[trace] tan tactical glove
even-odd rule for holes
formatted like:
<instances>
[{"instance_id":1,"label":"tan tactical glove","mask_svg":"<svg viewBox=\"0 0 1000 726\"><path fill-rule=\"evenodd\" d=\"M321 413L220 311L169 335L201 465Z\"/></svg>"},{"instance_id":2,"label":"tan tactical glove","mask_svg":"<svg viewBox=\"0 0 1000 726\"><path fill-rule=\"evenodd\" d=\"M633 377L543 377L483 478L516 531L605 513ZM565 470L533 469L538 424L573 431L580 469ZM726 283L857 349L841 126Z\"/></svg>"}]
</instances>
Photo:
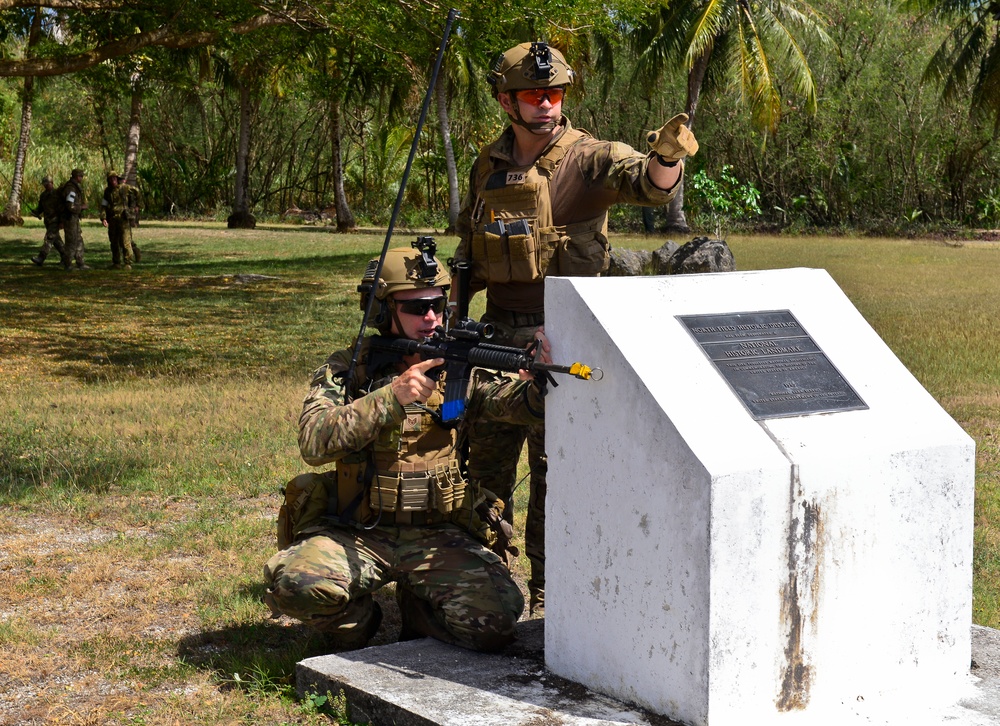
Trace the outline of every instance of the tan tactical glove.
<instances>
[{"instance_id":1,"label":"tan tactical glove","mask_svg":"<svg viewBox=\"0 0 1000 726\"><path fill-rule=\"evenodd\" d=\"M681 113L672 118L658 130L648 133L647 141L652 149L666 163L675 163L690 155L694 155L699 150L699 145L692 131L685 125L689 118L687 114Z\"/></svg>"}]
</instances>

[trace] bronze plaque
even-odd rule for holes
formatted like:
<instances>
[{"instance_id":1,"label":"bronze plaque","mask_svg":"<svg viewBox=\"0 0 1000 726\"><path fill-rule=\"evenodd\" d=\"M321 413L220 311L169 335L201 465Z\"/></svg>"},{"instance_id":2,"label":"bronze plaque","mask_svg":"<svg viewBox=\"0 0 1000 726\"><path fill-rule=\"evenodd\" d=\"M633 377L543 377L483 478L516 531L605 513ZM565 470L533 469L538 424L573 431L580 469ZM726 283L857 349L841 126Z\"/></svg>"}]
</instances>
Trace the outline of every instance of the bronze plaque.
<instances>
[{"instance_id":1,"label":"bronze plaque","mask_svg":"<svg viewBox=\"0 0 1000 726\"><path fill-rule=\"evenodd\" d=\"M766 311L688 316L676 316L685 325L753 417L757 420L808 414L864 409L869 408L795 318L789 310Z\"/></svg>"}]
</instances>

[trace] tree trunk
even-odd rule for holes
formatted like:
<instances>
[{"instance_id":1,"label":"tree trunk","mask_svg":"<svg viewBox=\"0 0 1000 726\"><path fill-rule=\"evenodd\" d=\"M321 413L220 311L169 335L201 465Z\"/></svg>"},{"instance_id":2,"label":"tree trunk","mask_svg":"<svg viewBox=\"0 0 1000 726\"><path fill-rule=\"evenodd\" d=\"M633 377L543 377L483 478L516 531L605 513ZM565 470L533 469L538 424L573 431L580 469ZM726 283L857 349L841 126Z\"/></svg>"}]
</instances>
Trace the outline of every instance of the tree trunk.
<instances>
[{"instance_id":1,"label":"tree trunk","mask_svg":"<svg viewBox=\"0 0 1000 726\"><path fill-rule=\"evenodd\" d=\"M29 76L24 81L21 123L10 193L6 206L0 217L0 226L23 226L23 219L20 212L24 173L24 169L30 137L32 111L33 77Z\"/></svg>"},{"instance_id":2,"label":"tree trunk","mask_svg":"<svg viewBox=\"0 0 1000 726\"><path fill-rule=\"evenodd\" d=\"M137 187L137 162L141 125L141 120L143 97L143 92L141 87L138 83L134 83L132 88L131 107L125 152L125 161L123 173L129 186Z\"/></svg>"},{"instance_id":3,"label":"tree trunk","mask_svg":"<svg viewBox=\"0 0 1000 726\"><path fill-rule=\"evenodd\" d=\"M239 83L240 99L240 124L236 163L236 173L233 212L227 220L227 227L234 228L254 229L257 221L249 211L247 195L248 179L248 163L250 140L251 108L251 98L249 84L240 79Z\"/></svg>"},{"instance_id":4,"label":"tree trunk","mask_svg":"<svg viewBox=\"0 0 1000 726\"><path fill-rule=\"evenodd\" d=\"M447 78L442 74L436 88L436 95L439 126L445 155L447 171L449 192L448 225L445 234L455 234L460 205L457 164L456 164L450 130L450 124L447 106Z\"/></svg>"},{"instance_id":5,"label":"tree trunk","mask_svg":"<svg viewBox=\"0 0 1000 726\"><path fill-rule=\"evenodd\" d=\"M35 77L27 75L24 79L22 103L22 112L19 135L9 199L3 212L0 216L0 226L23 226L23 219L21 215L21 204L26 160L30 139ZM28 55L30 56L32 47L37 44L40 35L41 23L41 11L36 7L29 33L28 46Z\"/></svg>"},{"instance_id":6,"label":"tree trunk","mask_svg":"<svg viewBox=\"0 0 1000 726\"><path fill-rule=\"evenodd\" d=\"M690 116L687 124L688 128L692 128L709 59L711 55L711 48L697 59L689 72L687 86L687 96L685 112ZM665 232L691 232L684 211L684 180L683 175L678 182L676 195L668 205Z\"/></svg>"},{"instance_id":7,"label":"tree trunk","mask_svg":"<svg viewBox=\"0 0 1000 726\"><path fill-rule=\"evenodd\" d=\"M342 152L342 132L341 99L335 94L331 94L329 107L330 111L331 135L331 156L334 178L334 200L337 222L337 232L343 232L353 230L356 226L356 221L348 203L344 183L344 176Z\"/></svg>"}]
</instances>

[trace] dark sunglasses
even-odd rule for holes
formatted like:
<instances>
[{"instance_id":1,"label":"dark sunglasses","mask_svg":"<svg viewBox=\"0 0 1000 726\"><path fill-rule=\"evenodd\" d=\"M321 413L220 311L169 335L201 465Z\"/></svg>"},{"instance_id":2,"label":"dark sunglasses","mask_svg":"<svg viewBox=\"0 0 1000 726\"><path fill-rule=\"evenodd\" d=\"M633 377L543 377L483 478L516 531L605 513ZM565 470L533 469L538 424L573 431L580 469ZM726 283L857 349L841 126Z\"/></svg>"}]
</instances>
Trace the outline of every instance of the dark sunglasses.
<instances>
[{"instance_id":1,"label":"dark sunglasses","mask_svg":"<svg viewBox=\"0 0 1000 726\"><path fill-rule=\"evenodd\" d=\"M447 298L443 296L429 298L421 298L395 301L395 307L399 312L422 317L427 315L428 311L432 310L437 315L442 314L447 306Z\"/></svg>"},{"instance_id":2,"label":"dark sunglasses","mask_svg":"<svg viewBox=\"0 0 1000 726\"><path fill-rule=\"evenodd\" d=\"M560 87L554 87L552 88L525 89L515 90L515 95L518 100L533 106L540 106L544 98L548 98L550 104L555 104L561 102L564 96L564 89Z\"/></svg>"}]
</instances>

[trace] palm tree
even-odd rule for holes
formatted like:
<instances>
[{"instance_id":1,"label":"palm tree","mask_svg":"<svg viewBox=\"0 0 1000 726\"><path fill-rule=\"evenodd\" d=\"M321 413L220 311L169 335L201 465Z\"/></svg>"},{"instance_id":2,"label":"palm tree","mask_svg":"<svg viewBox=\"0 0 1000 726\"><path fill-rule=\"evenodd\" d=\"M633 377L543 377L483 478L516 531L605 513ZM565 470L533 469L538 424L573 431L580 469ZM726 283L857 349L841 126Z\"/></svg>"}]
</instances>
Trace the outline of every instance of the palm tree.
<instances>
[{"instance_id":1,"label":"palm tree","mask_svg":"<svg viewBox=\"0 0 1000 726\"><path fill-rule=\"evenodd\" d=\"M768 134L776 133L781 117L781 95L778 88L787 83L795 94L804 98L806 109L814 114L816 106L816 90L804 43L810 36L829 43L820 14L804 0L671 0L663 2L626 36L637 62L634 80L648 87L658 82L669 69L678 69L687 73L687 96L684 110L689 116L688 127L693 127L702 93L709 90L735 89L748 109L755 127ZM673 231L689 231L683 209L683 178L668 211L667 228Z\"/></svg>"},{"instance_id":2,"label":"palm tree","mask_svg":"<svg viewBox=\"0 0 1000 726\"><path fill-rule=\"evenodd\" d=\"M969 97L970 109L974 114L982 114L993 119L996 130L1000 132L1000 3L996 0L910 0L903 5L912 9L928 11L944 19L956 22L929 62L924 77L942 82L942 101L948 105Z\"/></svg>"},{"instance_id":3,"label":"palm tree","mask_svg":"<svg viewBox=\"0 0 1000 726\"><path fill-rule=\"evenodd\" d=\"M0 226L19 226L24 223L20 215L25 167L30 139L32 120L35 78L29 75L24 77L23 86L21 122L10 193L5 209L0 214ZM42 13L40 8L34 8L31 14L26 56L30 58L42 34Z\"/></svg>"}]
</instances>

